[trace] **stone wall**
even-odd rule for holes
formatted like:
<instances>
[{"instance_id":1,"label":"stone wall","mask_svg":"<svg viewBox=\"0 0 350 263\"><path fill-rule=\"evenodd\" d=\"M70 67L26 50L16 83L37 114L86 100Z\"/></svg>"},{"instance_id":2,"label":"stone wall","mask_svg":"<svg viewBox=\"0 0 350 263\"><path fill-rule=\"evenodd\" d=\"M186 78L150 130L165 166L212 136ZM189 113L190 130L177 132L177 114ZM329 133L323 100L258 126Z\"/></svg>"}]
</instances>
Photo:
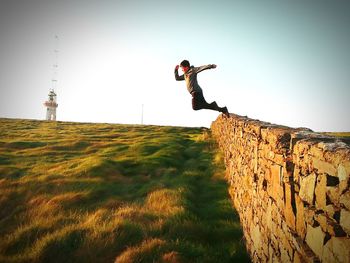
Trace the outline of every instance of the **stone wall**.
<instances>
[{"instance_id":1,"label":"stone wall","mask_svg":"<svg viewBox=\"0 0 350 263\"><path fill-rule=\"evenodd\" d=\"M246 117L231 114L230 118L220 116L211 126L212 133L225 155L226 174L230 187L229 191L235 207L239 214L244 233L247 248L254 262L350 262L350 146L332 137L315 133L308 129L295 129L250 119Z\"/></svg>"}]
</instances>

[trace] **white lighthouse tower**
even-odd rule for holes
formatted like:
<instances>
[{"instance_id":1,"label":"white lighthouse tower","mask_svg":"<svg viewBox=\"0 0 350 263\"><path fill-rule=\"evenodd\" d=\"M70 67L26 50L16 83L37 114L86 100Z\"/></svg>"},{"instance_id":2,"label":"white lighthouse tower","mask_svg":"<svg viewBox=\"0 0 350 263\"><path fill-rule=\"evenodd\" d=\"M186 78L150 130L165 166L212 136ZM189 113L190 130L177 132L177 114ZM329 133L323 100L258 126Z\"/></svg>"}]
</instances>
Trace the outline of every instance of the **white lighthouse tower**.
<instances>
[{"instance_id":1,"label":"white lighthouse tower","mask_svg":"<svg viewBox=\"0 0 350 263\"><path fill-rule=\"evenodd\" d=\"M53 89L51 89L48 95L48 99L49 100L45 101L44 106L46 106L47 107L46 120L51 120L55 121L56 119L56 109L58 106L56 99L57 96Z\"/></svg>"}]
</instances>

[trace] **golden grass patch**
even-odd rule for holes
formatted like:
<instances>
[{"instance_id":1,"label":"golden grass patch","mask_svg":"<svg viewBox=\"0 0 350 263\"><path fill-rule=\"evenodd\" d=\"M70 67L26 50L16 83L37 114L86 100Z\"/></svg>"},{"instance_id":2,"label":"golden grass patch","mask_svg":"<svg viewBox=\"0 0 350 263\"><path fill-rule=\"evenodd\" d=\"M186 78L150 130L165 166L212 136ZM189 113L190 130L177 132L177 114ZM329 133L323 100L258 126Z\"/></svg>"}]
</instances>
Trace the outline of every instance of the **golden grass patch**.
<instances>
[{"instance_id":1,"label":"golden grass patch","mask_svg":"<svg viewBox=\"0 0 350 263\"><path fill-rule=\"evenodd\" d=\"M167 189L161 189L152 192L147 196L145 205L146 209L157 214L171 216L180 213L184 211L183 202L183 198L182 193L184 192L180 189L173 190Z\"/></svg>"}]
</instances>

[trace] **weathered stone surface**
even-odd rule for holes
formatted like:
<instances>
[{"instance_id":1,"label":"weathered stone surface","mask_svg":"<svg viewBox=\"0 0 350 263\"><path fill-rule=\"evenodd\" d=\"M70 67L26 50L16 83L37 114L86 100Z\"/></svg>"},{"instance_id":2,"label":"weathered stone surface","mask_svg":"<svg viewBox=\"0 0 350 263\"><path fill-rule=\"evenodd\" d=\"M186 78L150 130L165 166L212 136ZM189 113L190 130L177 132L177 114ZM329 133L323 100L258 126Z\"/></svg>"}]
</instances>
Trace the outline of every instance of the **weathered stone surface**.
<instances>
[{"instance_id":1,"label":"weathered stone surface","mask_svg":"<svg viewBox=\"0 0 350 263\"><path fill-rule=\"evenodd\" d=\"M287 183L285 185L285 205L284 214L286 221L287 225L294 231L296 230L296 219L295 212L296 210L294 196L294 191L292 191L292 185Z\"/></svg>"},{"instance_id":2,"label":"weathered stone surface","mask_svg":"<svg viewBox=\"0 0 350 263\"><path fill-rule=\"evenodd\" d=\"M303 263L304 261L302 259L302 255L297 252L294 253L293 263Z\"/></svg>"},{"instance_id":3,"label":"weathered stone surface","mask_svg":"<svg viewBox=\"0 0 350 263\"><path fill-rule=\"evenodd\" d=\"M350 234L350 211L343 209L342 209L340 213L340 225L349 236ZM350 247L349 248L350 250Z\"/></svg>"},{"instance_id":4,"label":"weathered stone surface","mask_svg":"<svg viewBox=\"0 0 350 263\"><path fill-rule=\"evenodd\" d=\"M305 201L310 204L313 204L314 202L315 186L316 178L316 174L313 173L313 174L303 177L300 178L300 190L299 195L303 201Z\"/></svg>"},{"instance_id":5,"label":"weathered stone surface","mask_svg":"<svg viewBox=\"0 0 350 263\"><path fill-rule=\"evenodd\" d=\"M337 175L340 181L343 181L348 179L349 178L349 174L346 168L343 164L340 164L338 167L337 171Z\"/></svg>"},{"instance_id":6,"label":"weathered stone surface","mask_svg":"<svg viewBox=\"0 0 350 263\"><path fill-rule=\"evenodd\" d=\"M339 186L339 191L340 195L344 194L345 192L349 190L349 185L350 185L348 180L342 180L344 181L340 181Z\"/></svg>"},{"instance_id":7,"label":"weathered stone surface","mask_svg":"<svg viewBox=\"0 0 350 263\"><path fill-rule=\"evenodd\" d=\"M326 205L327 205L326 200L326 194L327 178L325 174L319 174L318 176L315 190L316 204L317 209L325 209Z\"/></svg>"},{"instance_id":8,"label":"weathered stone surface","mask_svg":"<svg viewBox=\"0 0 350 263\"><path fill-rule=\"evenodd\" d=\"M231 114L230 118L219 117L212 125L212 133L224 153L227 172L226 177L230 185L229 192L233 200L234 205L239 213L248 251L253 262L350 262L349 252L350 248L349 220L350 202L350 147L338 142L332 137L310 131L303 131L262 122L242 116Z\"/></svg>"},{"instance_id":9,"label":"weathered stone surface","mask_svg":"<svg viewBox=\"0 0 350 263\"><path fill-rule=\"evenodd\" d=\"M349 210L350 210L350 191L348 191L346 192L340 196L340 204L342 205Z\"/></svg>"},{"instance_id":10,"label":"weathered stone surface","mask_svg":"<svg viewBox=\"0 0 350 263\"><path fill-rule=\"evenodd\" d=\"M254 248L257 250L259 250L261 247L261 240L262 242L261 234L259 226L260 225L256 225L251 227L251 231L250 233L253 243Z\"/></svg>"},{"instance_id":11,"label":"weathered stone surface","mask_svg":"<svg viewBox=\"0 0 350 263\"><path fill-rule=\"evenodd\" d=\"M275 201L280 200L283 198L283 191L281 178L282 174L282 170L281 166L277 165L272 165L270 168L271 180L271 184L267 187L269 187L269 194Z\"/></svg>"},{"instance_id":12,"label":"weathered stone surface","mask_svg":"<svg viewBox=\"0 0 350 263\"><path fill-rule=\"evenodd\" d=\"M287 250L285 249L283 248L285 247L281 247L280 250L280 254L281 254L280 256L281 262L291 262L291 257L289 255Z\"/></svg>"},{"instance_id":13,"label":"weathered stone surface","mask_svg":"<svg viewBox=\"0 0 350 263\"><path fill-rule=\"evenodd\" d=\"M315 217L316 221L320 224L321 227L323 232L327 233L332 236L334 236L341 237L346 235L346 234L343 229L334 219L329 219L331 218L327 217L325 213L319 213L321 214L316 214Z\"/></svg>"},{"instance_id":14,"label":"weathered stone surface","mask_svg":"<svg viewBox=\"0 0 350 263\"><path fill-rule=\"evenodd\" d=\"M272 228L272 210L271 201L269 201L267 205L266 214L266 222L265 220L266 229L269 231L267 232L271 232Z\"/></svg>"},{"instance_id":15,"label":"weathered stone surface","mask_svg":"<svg viewBox=\"0 0 350 263\"><path fill-rule=\"evenodd\" d=\"M323 232L327 232L327 227L328 225L327 216L323 213L319 214L315 214L315 218L317 222L318 222L321 227Z\"/></svg>"},{"instance_id":16,"label":"weathered stone surface","mask_svg":"<svg viewBox=\"0 0 350 263\"><path fill-rule=\"evenodd\" d=\"M295 183L295 188L299 189L298 190L296 190L298 193L300 188L299 188L300 174L300 169L297 167L295 167L293 173L293 180Z\"/></svg>"},{"instance_id":17,"label":"weathered stone surface","mask_svg":"<svg viewBox=\"0 0 350 263\"><path fill-rule=\"evenodd\" d=\"M276 148L276 150L280 150L284 148L289 148L290 141L291 137L291 130L287 128L273 127L269 127L261 130L262 139L269 143L273 148Z\"/></svg>"},{"instance_id":18,"label":"weathered stone surface","mask_svg":"<svg viewBox=\"0 0 350 263\"><path fill-rule=\"evenodd\" d=\"M321 160L317 158L312 158L313 162L313 167L317 169L319 173L326 173L333 176L336 176L337 172L336 168L332 164Z\"/></svg>"},{"instance_id":19,"label":"weathered stone surface","mask_svg":"<svg viewBox=\"0 0 350 263\"><path fill-rule=\"evenodd\" d=\"M305 218L306 224L313 226L316 226L318 224L316 220L315 221L316 217L316 210L314 206L307 206L305 210L304 211Z\"/></svg>"},{"instance_id":20,"label":"weathered stone surface","mask_svg":"<svg viewBox=\"0 0 350 263\"><path fill-rule=\"evenodd\" d=\"M318 147L322 148L325 151L335 152L336 150L344 148L346 149L347 147L346 143L339 141L335 140L335 138L334 137L332 142L332 136L327 138L331 139L331 142L320 142L318 145ZM327 139L326 137L325 139Z\"/></svg>"},{"instance_id":21,"label":"weathered stone surface","mask_svg":"<svg viewBox=\"0 0 350 263\"><path fill-rule=\"evenodd\" d=\"M311 147L309 151L309 153L313 156L320 158L323 158L323 152L322 148L318 147L314 145L314 146Z\"/></svg>"},{"instance_id":22,"label":"weathered stone surface","mask_svg":"<svg viewBox=\"0 0 350 263\"><path fill-rule=\"evenodd\" d=\"M329 188L327 185L326 189L326 193L328 198L329 198L330 202L337 206L341 205L340 204L340 198L339 187L334 187L330 186Z\"/></svg>"},{"instance_id":23,"label":"weathered stone surface","mask_svg":"<svg viewBox=\"0 0 350 263\"><path fill-rule=\"evenodd\" d=\"M320 258L322 258L323 247L324 237L325 239L325 234L322 230L320 226L315 228L309 225L307 226L306 241L306 242L308 245L316 255Z\"/></svg>"},{"instance_id":24,"label":"weathered stone surface","mask_svg":"<svg viewBox=\"0 0 350 263\"><path fill-rule=\"evenodd\" d=\"M329 262L334 263L338 262L341 263L349 263L350 261L350 239L345 237L332 237L325 245L323 250L322 261L323 262Z\"/></svg>"}]
</instances>

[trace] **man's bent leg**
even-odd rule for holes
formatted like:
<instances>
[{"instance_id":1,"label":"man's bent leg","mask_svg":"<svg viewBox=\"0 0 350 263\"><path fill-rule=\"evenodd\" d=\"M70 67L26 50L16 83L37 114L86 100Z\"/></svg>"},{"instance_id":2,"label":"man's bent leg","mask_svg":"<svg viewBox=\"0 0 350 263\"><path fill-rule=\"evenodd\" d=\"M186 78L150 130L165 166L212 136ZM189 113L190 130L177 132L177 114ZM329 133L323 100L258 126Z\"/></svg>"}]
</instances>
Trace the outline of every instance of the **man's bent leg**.
<instances>
[{"instance_id":1,"label":"man's bent leg","mask_svg":"<svg viewBox=\"0 0 350 263\"><path fill-rule=\"evenodd\" d=\"M205 99L202 93L198 92L194 92L193 94L192 92L192 106L193 110L208 109L217 111L225 113L225 110L227 113L227 108L225 107L222 108L218 106L216 102L214 100L213 102L209 104Z\"/></svg>"},{"instance_id":2,"label":"man's bent leg","mask_svg":"<svg viewBox=\"0 0 350 263\"><path fill-rule=\"evenodd\" d=\"M214 111L219 111L220 113L221 108L219 107L215 101L209 104L207 104L207 109L216 110Z\"/></svg>"},{"instance_id":3,"label":"man's bent leg","mask_svg":"<svg viewBox=\"0 0 350 263\"><path fill-rule=\"evenodd\" d=\"M221 112L226 116L229 117L229 113L227 108L226 106L224 107L219 107L215 101L210 104L207 105L209 106L205 108L208 109L209 109Z\"/></svg>"}]
</instances>

